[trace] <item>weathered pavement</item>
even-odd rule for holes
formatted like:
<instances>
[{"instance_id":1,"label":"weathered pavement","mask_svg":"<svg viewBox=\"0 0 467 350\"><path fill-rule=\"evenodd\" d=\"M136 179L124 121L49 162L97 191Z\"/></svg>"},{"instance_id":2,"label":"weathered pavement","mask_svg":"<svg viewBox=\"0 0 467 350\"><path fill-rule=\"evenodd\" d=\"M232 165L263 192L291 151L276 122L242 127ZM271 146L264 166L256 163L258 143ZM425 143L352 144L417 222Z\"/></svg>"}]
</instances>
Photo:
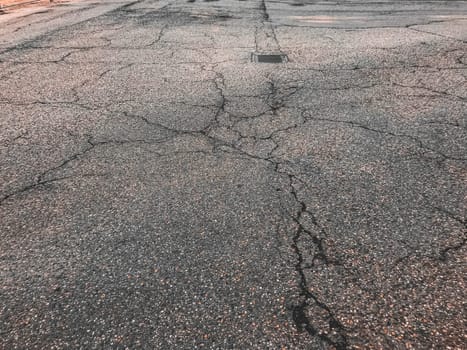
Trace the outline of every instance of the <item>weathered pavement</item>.
<instances>
[{"instance_id":1,"label":"weathered pavement","mask_svg":"<svg viewBox=\"0 0 467 350\"><path fill-rule=\"evenodd\" d=\"M465 348L466 253L467 109L466 67L467 1L392 1L290 2L239 1L189 1L80 2L57 6L42 13L0 21L0 349L138 349L228 349ZM251 52L286 52L288 64L251 63Z\"/></svg>"}]
</instances>

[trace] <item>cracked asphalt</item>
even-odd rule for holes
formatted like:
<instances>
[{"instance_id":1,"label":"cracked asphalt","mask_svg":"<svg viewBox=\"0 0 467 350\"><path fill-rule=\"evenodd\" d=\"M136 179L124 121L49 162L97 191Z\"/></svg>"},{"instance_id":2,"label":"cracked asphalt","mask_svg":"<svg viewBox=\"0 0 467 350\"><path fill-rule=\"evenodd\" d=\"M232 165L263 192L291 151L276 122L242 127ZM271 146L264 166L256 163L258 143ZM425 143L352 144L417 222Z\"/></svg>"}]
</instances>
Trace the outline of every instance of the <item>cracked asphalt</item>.
<instances>
[{"instance_id":1,"label":"cracked asphalt","mask_svg":"<svg viewBox=\"0 0 467 350\"><path fill-rule=\"evenodd\" d=\"M20 14L0 14L0 349L466 349L467 204L467 1L438 1L182 0L92 1L84 0ZM252 62L252 53L286 54L289 62L276 64Z\"/></svg>"}]
</instances>

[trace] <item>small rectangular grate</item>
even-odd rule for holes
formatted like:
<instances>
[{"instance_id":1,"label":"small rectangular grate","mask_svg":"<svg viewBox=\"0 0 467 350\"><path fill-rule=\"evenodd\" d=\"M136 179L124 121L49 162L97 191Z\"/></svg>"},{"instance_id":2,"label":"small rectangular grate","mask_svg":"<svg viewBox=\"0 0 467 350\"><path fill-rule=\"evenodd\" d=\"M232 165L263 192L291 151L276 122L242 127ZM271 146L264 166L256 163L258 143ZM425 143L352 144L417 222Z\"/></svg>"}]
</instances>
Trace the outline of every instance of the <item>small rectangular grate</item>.
<instances>
[{"instance_id":1,"label":"small rectangular grate","mask_svg":"<svg viewBox=\"0 0 467 350\"><path fill-rule=\"evenodd\" d=\"M252 56L252 61L258 63L284 63L288 61L287 56L287 55L281 53L279 54L263 54L253 53Z\"/></svg>"}]
</instances>

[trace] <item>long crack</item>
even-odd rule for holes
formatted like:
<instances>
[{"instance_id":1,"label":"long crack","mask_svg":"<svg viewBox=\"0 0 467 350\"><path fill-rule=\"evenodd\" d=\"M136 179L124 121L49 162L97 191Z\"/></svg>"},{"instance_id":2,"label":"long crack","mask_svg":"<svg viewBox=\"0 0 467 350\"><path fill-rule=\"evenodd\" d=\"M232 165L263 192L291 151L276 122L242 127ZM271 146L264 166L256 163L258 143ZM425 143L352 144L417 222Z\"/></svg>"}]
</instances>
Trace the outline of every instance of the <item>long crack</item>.
<instances>
[{"instance_id":1,"label":"long crack","mask_svg":"<svg viewBox=\"0 0 467 350\"><path fill-rule=\"evenodd\" d=\"M274 141L275 146L265 157L243 150L238 142L227 142L208 133L215 126L223 126L219 118L225 111L227 96L225 92L225 77L214 62L203 66L202 69L214 73L213 84L219 96L218 104L208 106L216 109L214 120L202 131L183 131L165 126L161 123L153 121L144 116L122 113L126 116L140 119L145 123L170 132L172 136L184 134L206 137L213 145L213 151L226 152L226 146L228 151L249 159L260 160L268 163L276 173L289 179L289 192L299 207L296 213L291 218L297 228L292 237L292 246L296 256L295 270L299 279L298 286L300 291L301 301L293 307L292 315L298 330L305 331L311 336L318 337L324 342L338 349L346 349L349 345L345 328L332 311L330 306L310 291L309 281L306 276L307 269L313 268L315 262L321 262L327 265L339 265L343 263L327 255L325 240L328 234L315 215L300 198L294 184L300 181L294 174L278 168L285 163L273 157L274 152L279 146L279 141L274 139L276 135L293 130L302 124L297 123L283 128L276 129L268 137L255 137L255 139ZM0 205L5 201L15 195L32 190L33 188L73 177L69 176L59 178L47 179L48 175L83 157L89 152L96 147L112 144L123 145L130 143L153 143L145 139L131 140L114 140L96 141L89 137L86 147L64 160L58 165L40 174L35 182L24 187L0 199ZM269 92L263 95L267 99L268 110L253 117L251 119L270 113L276 117L282 107L284 108L286 100L300 89L300 86L294 87L286 94L281 94L275 80L269 77ZM374 129L358 122L318 118L308 115L302 120L318 120L335 123L340 123L393 137L407 138L418 144L420 148L436 153L445 159L456 160L466 160L462 158L454 158L432 149L423 144L419 139L411 135L397 134L389 131ZM308 309L313 304L326 312L329 328L334 334L329 334L315 327L311 319L308 315ZM268 26L272 31L272 36L278 50L281 50L273 28L270 23L265 1L261 0L259 8L262 12L262 21L261 26L256 27L255 42L256 51L260 51L261 45L258 41L259 32ZM317 252L313 257L311 266L306 264L299 242L305 237L312 242ZM461 248L465 243L465 238L461 243L443 249L440 254L441 259L446 259L450 252ZM309 216L319 235L314 234L302 224L304 214ZM351 88L373 88L376 84L348 86L332 88L328 90L343 90ZM164 34L162 29L159 35L151 45L159 42ZM73 53L69 52L56 62L62 62ZM111 70L105 70L97 79L101 78ZM86 81L74 91L77 96L77 90L90 81ZM78 103L78 100L65 103ZM240 134L240 138L247 137ZM329 71L324 69L319 71Z\"/></svg>"},{"instance_id":2,"label":"long crack","mask_svg":"<svg viewBox=\"0 0 467 350\"><path fill-rule=\"evenodd\" d=\"M438 150L433 148L426 145L418 138L412 135L404 134L400 134L386 130L376 129L364 124L354 121L325 118L311 116L307 110L305 113L305 119L346 125L363 129L367 131L392 137L403 138L407 139L417 144L419 148L426 151L435 153L442 158L442 161L450 160L453 161L459 161L463 162L467 161L467 158L459 157L454 157L446 154Z\"/></svg>"},{"instance_id":3,"label":"long crack","mask_svg":"<svg viewBox=\"0 0 467 350\"><path fill-rule=\"evenodd\" d=\"M299 277L299 282L300 294L303 298L301 302L293 308L293 318L298 330L304 330L311 336L317 336L323 341L339 350L347 349L348 343L345 328L333 313L328 305L327 305L314 294L310 291L308 282L305 273L305 269L303 255L299 247L299 241L305 233L317 247L318 253L312 258L313 264L316 260L320 260L327 264L341 264L327 256L323 243L323 238L326 234L324 228L320 226L315 216L311 211L307 209L306 203L300 200L297 192L293 184L296 179L293 175L287 173L290 183L290 192L295 200L300 206L299 210L292 218L297 227L293 240L292 246L297 257L297 261L295 265L295 270ZM330 330L335 332L334 337L327 333L314 327L307 314L307 309L311 302L326 312ZM313 224L318 228L323 237L319 237L314 235L301 224L302 217L305 213L311 216Z\"/></svg>"}]
</instances>

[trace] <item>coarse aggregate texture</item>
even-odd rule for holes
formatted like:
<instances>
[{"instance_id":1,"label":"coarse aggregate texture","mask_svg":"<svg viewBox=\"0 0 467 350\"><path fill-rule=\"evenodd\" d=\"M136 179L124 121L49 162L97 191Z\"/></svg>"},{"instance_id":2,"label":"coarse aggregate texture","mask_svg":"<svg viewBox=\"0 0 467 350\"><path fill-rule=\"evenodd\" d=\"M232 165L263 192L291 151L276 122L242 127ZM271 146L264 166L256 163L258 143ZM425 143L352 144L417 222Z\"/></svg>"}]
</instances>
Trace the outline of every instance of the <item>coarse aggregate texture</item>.
<instances>
[{"instance_id":1,"label":"coarse aggregate texture","mask_svg":"<svg viewBox=\"0 0 467 350\"><path fill-rule=\"evenodd\" d=\"M0 15L0 349L466 349L467 204L467 1L353 1L120 0L71 2L19 15ZM252 54L287 54L287 63L274 64L252 62Z\"/></svg>"}]
</instances>

